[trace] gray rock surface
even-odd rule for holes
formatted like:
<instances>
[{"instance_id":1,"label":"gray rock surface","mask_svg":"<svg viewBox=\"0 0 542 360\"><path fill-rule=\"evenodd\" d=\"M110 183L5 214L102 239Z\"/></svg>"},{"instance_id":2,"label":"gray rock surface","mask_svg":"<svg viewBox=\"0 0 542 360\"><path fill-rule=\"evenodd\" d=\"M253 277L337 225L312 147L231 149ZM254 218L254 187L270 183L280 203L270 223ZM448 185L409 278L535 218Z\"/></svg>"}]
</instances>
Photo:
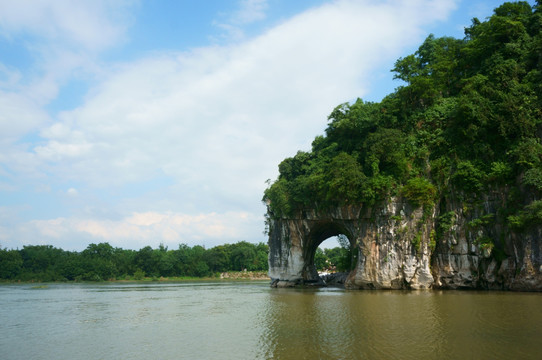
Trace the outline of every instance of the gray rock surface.
<instances>
[{"instance_id":1,"label":"gray rock surface","mask_svg":"<svg viewBox=\"0 0 542 360\"><path fill-rule=\"evenodd\" d=\"M313 264L316 248L329 237L343 234L347 236L357 256L353 268L344 281L344 287L351 289L493 289L531 291L542 291L542 227L531 228L527 231L515 232L507 227L506 217L499 211L503 208L504 194L496 192L490 196L471 200L448 198L429 209L413 206L403 198L391 198L388 202L370 207L360 206L339 207L327 211L305 210L290 218L275 219L269 216L269 273L273 286L284 287L300 285L324 285ZM444 224L443 215L448 215L448 224ZM492 246L487 245L489 238Z\"/></svg>"}]
</instances>

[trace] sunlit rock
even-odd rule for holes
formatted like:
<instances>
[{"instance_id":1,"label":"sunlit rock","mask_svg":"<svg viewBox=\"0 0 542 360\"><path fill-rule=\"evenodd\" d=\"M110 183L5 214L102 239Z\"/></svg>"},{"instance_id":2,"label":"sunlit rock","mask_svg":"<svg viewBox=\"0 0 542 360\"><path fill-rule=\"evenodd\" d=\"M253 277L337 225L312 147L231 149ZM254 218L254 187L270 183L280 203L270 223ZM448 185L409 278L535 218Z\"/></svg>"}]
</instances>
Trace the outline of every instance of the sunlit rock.
<instances>
[{"instance_id":1,"label":"sunlit rock","mask_svg":"<svg viewBox=\"0 0 542 360\"><path fill-rule=\"evenodd\" d=\"M300 211L291 217L275 218L269 213L269 273L273 286L279 287L302 286L325 286L326 282L320 278L314 264L315 251L322 242L330 237L342 234L347 237L353 250L352 266L343 283L347 289L492 289L542 291L542 230L537 227L528 231L516 232L506 227L506 219L498 212L502 201L502 195L485 198L480 207L467 207L464 200L449 199L445 202L437 203L431 210L413 206L402 198L392 198L380 205L368 206L346 206L323 210L308 209Z\"/></svg>"}]
</instances>

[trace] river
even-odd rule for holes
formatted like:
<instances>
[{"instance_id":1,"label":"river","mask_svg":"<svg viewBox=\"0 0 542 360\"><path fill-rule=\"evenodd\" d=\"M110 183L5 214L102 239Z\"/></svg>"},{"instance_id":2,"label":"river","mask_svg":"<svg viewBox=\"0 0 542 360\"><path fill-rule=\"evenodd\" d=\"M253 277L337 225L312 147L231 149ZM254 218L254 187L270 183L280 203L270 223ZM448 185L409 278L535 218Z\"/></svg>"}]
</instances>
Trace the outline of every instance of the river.
<instances>
[{"instance_id":1,"label":"river","mask_svg":"<svg viewBox=\"0 0 542 360\"><path fill-rule=\"evenodd\" d=\"M218 282L67 284L30 284L0 285L0 358L6 360L25 359L274 359L542 359L542 293L431 291L349 291L342 289L272 289L267 282Z\"/></svg>"}]
</instances>

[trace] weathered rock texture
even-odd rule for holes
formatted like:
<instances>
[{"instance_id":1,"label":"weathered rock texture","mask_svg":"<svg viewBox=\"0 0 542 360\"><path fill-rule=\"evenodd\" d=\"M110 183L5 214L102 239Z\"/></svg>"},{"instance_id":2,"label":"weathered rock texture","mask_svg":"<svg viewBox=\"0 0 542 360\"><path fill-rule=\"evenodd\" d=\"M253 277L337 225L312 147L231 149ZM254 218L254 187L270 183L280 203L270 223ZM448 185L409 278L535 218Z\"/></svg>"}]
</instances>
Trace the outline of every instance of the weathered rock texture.
<instances>
[{"instance_id":1,"label":"weathered rock texture","mask_svg":"<svg viewBox=\"0 0 542 360\"><path fill-rule=\"evenodd\" d=\"M500 215L504 199L501 191L479 199L459 200L452 197L443 200L431 208L414 207L402 198L392 198L389 202L372 207L356 206L340 207L325 211L306 210L291 218L269 219L269 274L273 286L284 287L300 285L324 285L314 266L314 254L321 242L332 236L343 234L347 236L355 250L353 269L345 280L345 287L352 289L424 289L433 288L456 289L493 289L535 291L542 291L542 226L516 232L507 228L504 215Z\"/></svg>"}]
</instances>

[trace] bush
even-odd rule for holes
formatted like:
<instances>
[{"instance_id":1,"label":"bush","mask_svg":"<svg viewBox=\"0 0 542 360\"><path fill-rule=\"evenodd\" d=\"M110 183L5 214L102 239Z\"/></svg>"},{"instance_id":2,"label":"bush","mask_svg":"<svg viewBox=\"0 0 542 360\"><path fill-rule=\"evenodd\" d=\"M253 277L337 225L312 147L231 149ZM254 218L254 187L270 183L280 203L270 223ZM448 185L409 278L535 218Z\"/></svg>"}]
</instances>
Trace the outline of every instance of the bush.
<instances>
[{"instance_id":1,"label":"bush","mask_svg":"<svg viewBox=\"0 0 542 360\"><path fill-rule=\"evenodd\" d=\"M520 230L524 228L529 226L542 224L542 200L536 200L524 207L525 208L514 215L509 215L507 219L510 227L515 228Z\"/></svg>"},{"instance_id":2,"label":"bush","mask_svg":"<svg viewBox=\"0 0 542 360\"><path fill-rule=\"evenodd\" d=\"M512 173L512 170L509 164L501 162L493 162L491 165L491 171L489 175L489 178L493 181L500 183L507 182L505 181L509 180Z\"/></svg>"},{"instance_id":3,"label":"bush","mask_svg":"<svg viewBox=\"0 0 542 360\"><path fill-rule=\"evenodd\" d=\"M486 249L491 251L494 247L495 246L493 241L494 240L487 236L483 236L479 238L478 238L476 242L482 250L486 250Z\"/></svg>"},{"instance_id":4,"label":"bush","mask_svg":"<svg viewBox=\"0 0 542 360\"><path fill-rule=\"evenodd\" d=\"M533 168L526 171L523 179L523 183L526 185L530 185L534 187L539 190L542 190L542 169L540 168Z\"/></svg>"},{"instance_id":5,"label":"bush","mask_svg":"<svg viewBox=\"0 0 542 360\"><path fill-rule=\"evenodd\" d=\"M469 161L461 161L457 164L457 168L455 172L452 177L452 179L457 186L461 189L468 192L476 192L480 191L483 187L484 173L477 167Z\"/></svg>"},{"instance_id":6,"label":"bush","mask_svg":"<svg viewBox=\"0 0 542 360\"><path fill-rule=\"evenodd\" d=\"M425 178L418 177L409 179L402 189L401 194L416 207L423 206L432 206L436 197L437 193L436 187Z\"/></svg>"},{"instance_id":7,"label":"bush","mask_svg":"<svg viewBox=\"0 0 542 360\"><path fill-rule=\"evenodd\" d=\"M145 272L142 270L141 269L137 269L134 273L134 279L137 280L143 280L145 276Z\"/></svg>"}]
</instances>

